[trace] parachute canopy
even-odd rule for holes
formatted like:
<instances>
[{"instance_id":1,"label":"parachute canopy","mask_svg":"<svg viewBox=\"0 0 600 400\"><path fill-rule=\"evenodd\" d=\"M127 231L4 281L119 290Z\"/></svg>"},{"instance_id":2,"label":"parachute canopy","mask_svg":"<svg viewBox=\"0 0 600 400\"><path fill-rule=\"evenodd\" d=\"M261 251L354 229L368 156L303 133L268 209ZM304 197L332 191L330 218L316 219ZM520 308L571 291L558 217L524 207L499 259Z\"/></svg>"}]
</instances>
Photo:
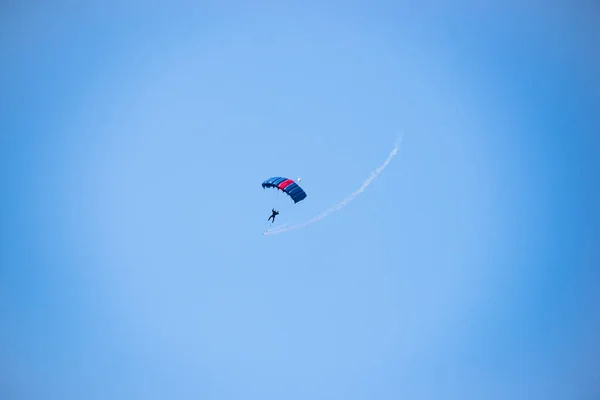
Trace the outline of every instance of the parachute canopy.
<instances>
[{"instance_id":1,"label":"parachute canopy","mask_svg":"<svg viewBox=\"0 0 600 400\"><path fill-rule=\"evenodd\" d=\"M291 197L295 204L296 203L308 197L304 191L297 183L290 179L282 177L271 177L263 182L262 185L263 188L275 188L281 190Z\"/></svg>"}]
</instances>

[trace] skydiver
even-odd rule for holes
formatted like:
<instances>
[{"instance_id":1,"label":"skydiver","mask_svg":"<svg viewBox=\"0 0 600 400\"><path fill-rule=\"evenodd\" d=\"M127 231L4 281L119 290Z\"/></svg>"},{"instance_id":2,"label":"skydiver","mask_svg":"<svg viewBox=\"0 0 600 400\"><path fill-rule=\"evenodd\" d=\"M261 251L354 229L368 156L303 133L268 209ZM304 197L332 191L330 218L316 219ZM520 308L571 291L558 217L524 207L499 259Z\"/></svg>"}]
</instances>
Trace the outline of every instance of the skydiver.
<instances>
[{"instance_id":1,"label":"skydiver","mask_svg":"<svg viewBox=\"0 0 600 400\"><path fill-rule=\"evenodd\" d=\"M272 214L268 219L268 221L272 219L274 224L275 216L279 214L279 212L273 209L272 210Z\"/></svg>"}]
</instances>

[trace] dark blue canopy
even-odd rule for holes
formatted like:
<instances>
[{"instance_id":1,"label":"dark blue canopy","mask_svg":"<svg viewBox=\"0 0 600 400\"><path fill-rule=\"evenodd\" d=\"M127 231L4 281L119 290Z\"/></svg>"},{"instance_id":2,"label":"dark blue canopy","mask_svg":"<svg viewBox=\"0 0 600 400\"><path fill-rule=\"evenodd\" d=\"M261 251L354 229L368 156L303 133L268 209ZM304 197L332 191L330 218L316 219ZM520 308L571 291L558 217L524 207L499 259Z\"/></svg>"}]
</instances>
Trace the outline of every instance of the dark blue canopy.
<instances>
[{"instance_id":1,"label":"dark blue canopy","mask_svg":"<svg viewBox=\"0 0 600 400\"><path fill-rule=\"evenodd\" d=\"M297 183L290 179L282 177L271 177L263 182L262 185L263 188L276 188L283 191L290 196L295 203L301 201L307 197L306 193L304 191Z\"/></svg>"}]
</instances>

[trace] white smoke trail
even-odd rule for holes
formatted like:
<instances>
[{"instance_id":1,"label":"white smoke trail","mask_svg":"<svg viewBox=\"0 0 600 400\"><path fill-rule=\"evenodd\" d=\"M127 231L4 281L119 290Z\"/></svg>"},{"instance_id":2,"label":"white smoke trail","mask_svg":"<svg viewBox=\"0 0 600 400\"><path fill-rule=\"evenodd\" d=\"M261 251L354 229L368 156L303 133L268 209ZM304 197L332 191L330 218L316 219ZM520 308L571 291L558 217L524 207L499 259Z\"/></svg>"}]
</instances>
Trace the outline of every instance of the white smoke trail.
<instances>
[{"instance_id":1,"label":"white smoke trail","mask_svg":"<svg viewBox=\"0 0 600 400\"><path fill-rule=\"evenodd\" d=\"M307 221L301 224L284 227L275 228L274 230L268 230L263 233L263 235L270 235L277 234L305 227L313 223L323 219L333 212L338 211L349 203L366 189L388 165L399 150L402 139L401 135L396 141L393 149L383 164L378 167L364 182L361 187L348 196L339 203L332 206L318 215Z\"/></svg>"}]
</instances>

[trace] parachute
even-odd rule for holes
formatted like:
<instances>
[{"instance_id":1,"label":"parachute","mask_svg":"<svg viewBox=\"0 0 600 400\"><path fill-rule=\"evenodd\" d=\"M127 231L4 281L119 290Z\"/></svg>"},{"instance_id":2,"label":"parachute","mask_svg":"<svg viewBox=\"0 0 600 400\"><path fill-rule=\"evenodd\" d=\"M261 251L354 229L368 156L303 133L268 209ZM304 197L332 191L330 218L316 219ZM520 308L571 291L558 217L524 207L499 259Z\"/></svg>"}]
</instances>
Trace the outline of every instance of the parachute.
<instances>
[{"instance_id":1,"label":"parachute","mask_svg":"<svg viewBox=\"0 0 600 400\"><path fill-rule=\"evenodd\" d=\"M263 188L275 188L280 190L290 196L294 203L301 201L307 197L306 193L304 191L297 183L290 179L283 177L271 177L263 182L262 185Z\"/></svg>"}]
</instances>

